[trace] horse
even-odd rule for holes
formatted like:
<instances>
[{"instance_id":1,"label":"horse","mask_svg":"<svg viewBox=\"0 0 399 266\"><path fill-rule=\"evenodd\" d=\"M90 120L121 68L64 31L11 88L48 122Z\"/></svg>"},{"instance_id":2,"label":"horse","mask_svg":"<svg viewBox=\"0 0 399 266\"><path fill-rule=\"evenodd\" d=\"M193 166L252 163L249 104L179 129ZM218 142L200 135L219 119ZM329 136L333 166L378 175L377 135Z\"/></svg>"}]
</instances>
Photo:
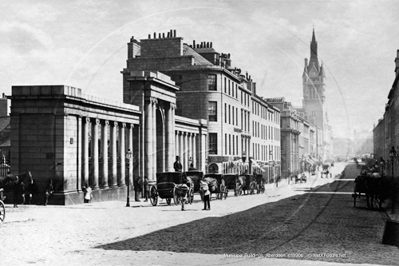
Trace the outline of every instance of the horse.
<instances>
[{"instance_id":1,"label":"horse","mask_svg":"<svg viewBox=\"0 0 399 266\"><path fill-rule=\"evenodd\" d=\"M37 194L37 187L32 177L32 175L30 171L26 171L25 173L16 175L14 176L9 173L8 173L6 177L1 180L0 181L0 187L4 188L5 192L9 192L8 188L12 190L14 195L14 208L15 206L16 208L19 201L19 197L22 190L22 199L23 199L22 203L25 204L26 200L26 195L30 196L29 197L28 200L29 204L31 202L31 198L33 194Z\"/></svg>"},{"instance_id":2,"label":"horse","mask_svg":"<svg viewBox=\"0 0 399 266\"><path fill-rule=\"evenodd\" d=\"M192 184L189 186L193 186L194 192L196 192L200 191L200 182L203 176L203 173L200 171L187 171L186 174L187 179L190 184Z\"/></svg>"},{"instance_id":3,"label":"horse","mask_svg":"<svg viewBox=\"0 0 399 266\"><path fill-rule=\"evenodd\" d=\"M245 196L246 193L247 187L247 185L246 176L239 176L236 180L236 189L235 194L237 195L241 195L243 191Z\"/></svg>"}]
</instances>

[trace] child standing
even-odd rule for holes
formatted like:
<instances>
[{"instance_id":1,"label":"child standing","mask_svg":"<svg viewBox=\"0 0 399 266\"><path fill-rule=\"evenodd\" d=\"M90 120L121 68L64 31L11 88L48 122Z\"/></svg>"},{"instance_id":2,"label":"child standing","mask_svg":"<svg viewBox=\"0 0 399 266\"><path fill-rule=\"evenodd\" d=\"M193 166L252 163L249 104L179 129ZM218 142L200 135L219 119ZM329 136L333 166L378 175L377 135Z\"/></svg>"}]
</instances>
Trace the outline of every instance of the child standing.
<instances>
[{"instance_id":1,"label":"child standing","mask_svg":"<svg viewBox=\"0 0 399 266\"><path fill-rule=\"evenodd\" d=\"M201 189L203 190L204 194L204 208L201 210L207 210L207 206L209 211L210 209L210 193L208 184L203 180L201 182Z\"/></svg>"}]
</instances>

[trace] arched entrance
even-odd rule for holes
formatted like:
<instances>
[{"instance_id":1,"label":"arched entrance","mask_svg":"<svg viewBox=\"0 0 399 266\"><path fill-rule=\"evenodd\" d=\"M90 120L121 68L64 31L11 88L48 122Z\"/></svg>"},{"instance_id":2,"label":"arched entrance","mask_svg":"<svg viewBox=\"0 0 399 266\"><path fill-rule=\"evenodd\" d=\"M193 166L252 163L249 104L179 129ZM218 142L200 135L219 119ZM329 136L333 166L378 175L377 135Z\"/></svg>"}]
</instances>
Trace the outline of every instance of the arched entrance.
<instances>
[{"instance_id":1,"label":"arched entrance","mask_svg":"<svg viewBox=\"0 0 399 266\"><path fill-rule=\"evenodd\" d=\"M164 172L165 170L165 152L166 144L165 146L166 141L165 126L165 119L164 110L162 102L158 102L158 107L156 110L156 164L156 172Z\"/></svg>"}]
</instances>

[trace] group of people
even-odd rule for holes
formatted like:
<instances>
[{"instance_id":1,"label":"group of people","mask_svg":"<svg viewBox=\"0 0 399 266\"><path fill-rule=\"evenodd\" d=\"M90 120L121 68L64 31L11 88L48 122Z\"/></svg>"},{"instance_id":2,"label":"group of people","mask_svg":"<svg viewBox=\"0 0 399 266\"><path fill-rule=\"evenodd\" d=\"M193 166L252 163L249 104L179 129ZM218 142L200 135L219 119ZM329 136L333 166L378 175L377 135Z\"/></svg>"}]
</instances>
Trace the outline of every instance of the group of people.
<instances>
[{"instance_id":1,"label":"group of people","mask_svg":"<svg viewBox=\"0 0 399 266\"><path fill-rule=\"evenodd\" d=\"M204 204L204 208L201 210L210 210L210 193L208 184L203 177L200 182L200 188L204 196L203 199ZM176 160L174 163L174 168L175 172L182 172L182 165L180 162L180 157L178 156L176 156ZM186 186L188 190L187 184L187 180L184 174L183 176L184 180L182 180L183 186ZM189 170L191 170L195 169L193 166L193 164L191 164ZM184 211L184 204L182 204L182 211ZM187 195L184 199L185 202L187 199Z\"/></svg>"}]
</instances>

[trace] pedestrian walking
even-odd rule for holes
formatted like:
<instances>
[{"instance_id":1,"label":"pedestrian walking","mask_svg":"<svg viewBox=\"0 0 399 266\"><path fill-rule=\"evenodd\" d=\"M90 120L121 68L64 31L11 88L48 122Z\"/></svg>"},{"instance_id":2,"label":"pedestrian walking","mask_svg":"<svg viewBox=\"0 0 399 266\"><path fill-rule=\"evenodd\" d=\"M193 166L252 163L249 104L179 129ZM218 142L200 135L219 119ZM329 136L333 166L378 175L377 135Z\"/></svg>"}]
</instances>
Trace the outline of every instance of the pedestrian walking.
<instances>
[{"instance_id":1,"label":"pedestrian walking","mask_svg":"<svg viewBox=\"0 0 399 266\"><path fill-rule=\"evenodd\" d=\"M180 157L178 156L176 156L176 161L174 163L174 168L175 172L182 172L182 164L180 162Z\"/></svg>"},{"instance_id":2,"label":"pedestrian walking","mask_svg":"<svg viewBox=\"0 0 399 266\"><path fill-rule=\"evenodd\" d=\"M210 193L208 184L204 179L202 180L201 181L201 190L203 191L204 195L204 208L201 210L210 210Z\"/></svg>"},{"instance_id":3,"label":"pedestrian walking","mask_svg":"<svg viewBox=\"0 0 399 266\"><path fill-rule=\"evenodd\" d=\"M92 190L90 186L83 186L82 191L83 189L84 195L84 203L90 203L92 198Z\"/></svg>"},{"instance_id":4,"label":"pedestrian walking","mask_svg":"<svg viewBox=\"0 0 399 266\"><path fill-rule=\"evenodd\" d=\"M135 201L138 202L140 201L139 196L140 196L141 184L141 176L140 178L139 176L134 179L134 185L133 183L134 187L135 197Z\"/></svg>"}]
</instances>

